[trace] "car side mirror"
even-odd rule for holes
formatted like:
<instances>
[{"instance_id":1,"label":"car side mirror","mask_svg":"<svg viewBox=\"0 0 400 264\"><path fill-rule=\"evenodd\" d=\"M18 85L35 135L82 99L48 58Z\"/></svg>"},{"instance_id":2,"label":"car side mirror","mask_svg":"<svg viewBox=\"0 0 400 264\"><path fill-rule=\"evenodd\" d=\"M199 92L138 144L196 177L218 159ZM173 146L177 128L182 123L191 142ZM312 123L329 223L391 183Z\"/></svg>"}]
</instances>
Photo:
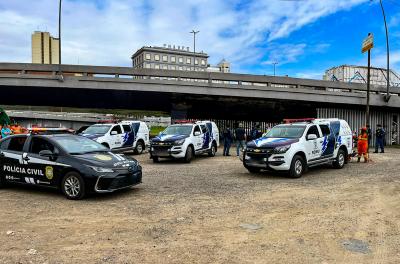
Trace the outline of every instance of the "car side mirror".
<instances>
[{"instance_id":1,"label":"car side mirror","mask_svg":"<svg viewBox=\"0 0 400 264\"><path fill-rule=\"evenodd\" d=\"M311 134L307 135L307 140L314 140L318 138L316 134Z\"/></svg>"},{"instance_id":2,"label":"car side mirror","mask_svg":"<svg viewBox=\"0 0 400 264\"><path fill-rule=\"evenodd\" d=\"M198 136L202 134L198 131L195 131L194 134L194 136Z\"/></svg>"},{"instance_id":3,"label":"car side mirror","mask_svg":"<svg viewBox=\"0 0 400 264\"><path fill-rule=\"evenodd\" d=\"M118 134L117 131L111 131L111 133L109 134L113 135L117 135Z\"/></svg>"},{"instance_id":4,"label":"car side mirror","mask_svg":"<svg viewBox=\"0 0 400 264\"><path fill-rule=\"evenodd\" d=\"M50 159L51 160L55 160L57 158L57 154L54 153L49 150L43 150L39 152L39 156L44 157L46 157Z\"/></svg>"}]
</instances>

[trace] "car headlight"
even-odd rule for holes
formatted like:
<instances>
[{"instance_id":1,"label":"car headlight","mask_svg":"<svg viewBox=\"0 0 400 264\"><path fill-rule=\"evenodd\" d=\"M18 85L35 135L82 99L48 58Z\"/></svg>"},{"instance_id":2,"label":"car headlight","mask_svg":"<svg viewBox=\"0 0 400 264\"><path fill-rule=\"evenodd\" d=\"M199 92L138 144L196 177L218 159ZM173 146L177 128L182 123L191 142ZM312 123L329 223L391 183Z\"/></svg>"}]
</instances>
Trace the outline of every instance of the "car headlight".
<instances>
[{"instance_id":1,"label":"car headlight","mask_svg":"<svg viewBox=\"0 0 400 264\"><path fill-rule=\"evenodd\" d=\"M290 149L291 145L287 145L285 146L277 147L274 149L274 153L278 154L282 154L285 153Z\"/></svg>"},{"instance_id":2,"label":"car headlight","mask_svg":"<svg viewBox=\"0 0 400 264\"><path fill-rule=\"evenodd\" d=\"M178 140L174 142L174 145L182 145L185 141L185 139L180 139L182 140Z\"/></svg>"},{"instance_id":3,"label":"car headlight","mask_svg":"<svg viewBox=\"0 0 400 264\"><path fill-rule=\"evenodd\" d=\"M87 166L89 167L95 171L101 173L113 173L114 171L114 170L110 168L99 167L91 166Z\"/></svg>"}]
</instances>

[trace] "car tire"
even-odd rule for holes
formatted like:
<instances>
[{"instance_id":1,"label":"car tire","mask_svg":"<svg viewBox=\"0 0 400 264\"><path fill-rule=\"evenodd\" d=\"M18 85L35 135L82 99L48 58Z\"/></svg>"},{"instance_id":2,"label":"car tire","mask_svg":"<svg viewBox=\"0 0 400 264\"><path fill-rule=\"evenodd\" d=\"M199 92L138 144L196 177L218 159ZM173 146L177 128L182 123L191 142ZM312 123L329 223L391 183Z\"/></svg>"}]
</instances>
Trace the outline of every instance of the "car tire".
<instances>
[{"instance_id":1,"label":"car tire","mask_svg":"<svg viewBox=\"0 0 400 264\"><path fill-rule=\"evenodd\" d=\"M346 160L346 156L345 151L344 151L341 149L339 149L337 155L336 159L333 163L334 168L338 169L342 169L344 167Z\"/></svg>"},{"instance_id":2,"label":"car tire","mask_svg":"<svg viewBox=\"0 0 400 264\"><path fill-rule=\"evenodd\" d=\"M300 178L306 169L306 164L303 158L299 155L295 155L292 160L291 165L289 172L290 177L295 178Z\"/></svg>"},{"instance_id":3,"label":"car tire","mask_svg":"<svg viewBox=\"0 0 400 264\"><path fill-rule=\"evenodd\" d=\"M86 192L85 191L85 183L83 179L79 173L75 172L68 172L64 177L61 183L61 188L64 195L65 195L67 199L75 200L79 200L84 198Z\"/></svg>"},{"instance_id":4,"label":"car tire","mask_svg":"<svg viewBox=\"0 0 400 264\"><path fill-rule=\"evenodd\" d=\"M138 141L134 150L134 153L137 154L142 154L145 149L144 143L142 141Z\"/></svg>"},{"instance_id":5,"label":"car tire","mask_svg":"<svg viewBox=\"0 0 400 264\"><path fill-rule=\"evenodd\" d=\"M159 163L159 157L152 156L154 157L152 157L153 163Z\"/></svg>"},{"instance_id":6,"label":"car tire","mask_svg":"<svg viewBox=\"0 0 400 264\"><path fill-rule=\"evenodd\" d=\"M212 145L210 151L208 152L208 156L210 157L214 157L216 154L217 148L215 143L212 143Z\"/></svg>"},{"instance_id":7,"label":"car tire","mask_svg":"<svg viewBox=\"0 0 400 264\"><path fill-rule=\"evenodd\" d=\"M190 163L193 158L193 148L192 146L188 146L186 150L186 153L184 158L184 162L186 163Z\"/></svg>"}]
</instances>

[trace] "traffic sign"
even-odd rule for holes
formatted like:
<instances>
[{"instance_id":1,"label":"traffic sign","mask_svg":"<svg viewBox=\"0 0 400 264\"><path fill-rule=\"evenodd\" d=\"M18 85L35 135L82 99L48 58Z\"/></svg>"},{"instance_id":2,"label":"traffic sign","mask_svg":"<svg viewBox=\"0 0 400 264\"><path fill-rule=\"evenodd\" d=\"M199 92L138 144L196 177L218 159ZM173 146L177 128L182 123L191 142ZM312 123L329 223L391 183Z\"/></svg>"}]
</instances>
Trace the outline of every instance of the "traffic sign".
<instances>
[{"instance_id":1,"label":"traffic sign","mask_svg":"<svg viewBox=\"0 0 400 264\"><path fill-rule=\"evenodd\" d=\"M362 47L362 53L363 53L367 51L368 51L374 47L373 40L373 34L369 34L368 37L363 40Z\"/></svg>"}]
</instances>

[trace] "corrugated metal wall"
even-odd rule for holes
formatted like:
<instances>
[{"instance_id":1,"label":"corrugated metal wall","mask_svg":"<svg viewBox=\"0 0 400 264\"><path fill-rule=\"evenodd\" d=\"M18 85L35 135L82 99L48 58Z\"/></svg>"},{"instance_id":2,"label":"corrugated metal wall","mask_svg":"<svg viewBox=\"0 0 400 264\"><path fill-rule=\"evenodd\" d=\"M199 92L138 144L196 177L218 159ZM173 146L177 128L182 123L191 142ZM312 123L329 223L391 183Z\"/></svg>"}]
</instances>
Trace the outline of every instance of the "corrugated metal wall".
<instances>
[{"instance_id":1,"label":"corrugated metal wall","mask_svg":"<svg viewBox=\"0 0 400 264\"><path fill-rule=\"evenodd\" d=\"M360 128L365 126L365 111L360 110L346 109L322 108L317 108L317 114L318 118L337 118L346 120L349 124L353 131L359 132ZM372 145L375 145L375 133L377 126L377 124L381 124L384 128L386 132L386 145L392 145L392 138L396 136L396 142L399 142L398 135L398 127L394 125L393 120L394 120L394 116L398 116L398 113L385 112L377 111L371 111L370 116L371 120L370 125L372 133Z\"/></svg>"}]
</instances>

